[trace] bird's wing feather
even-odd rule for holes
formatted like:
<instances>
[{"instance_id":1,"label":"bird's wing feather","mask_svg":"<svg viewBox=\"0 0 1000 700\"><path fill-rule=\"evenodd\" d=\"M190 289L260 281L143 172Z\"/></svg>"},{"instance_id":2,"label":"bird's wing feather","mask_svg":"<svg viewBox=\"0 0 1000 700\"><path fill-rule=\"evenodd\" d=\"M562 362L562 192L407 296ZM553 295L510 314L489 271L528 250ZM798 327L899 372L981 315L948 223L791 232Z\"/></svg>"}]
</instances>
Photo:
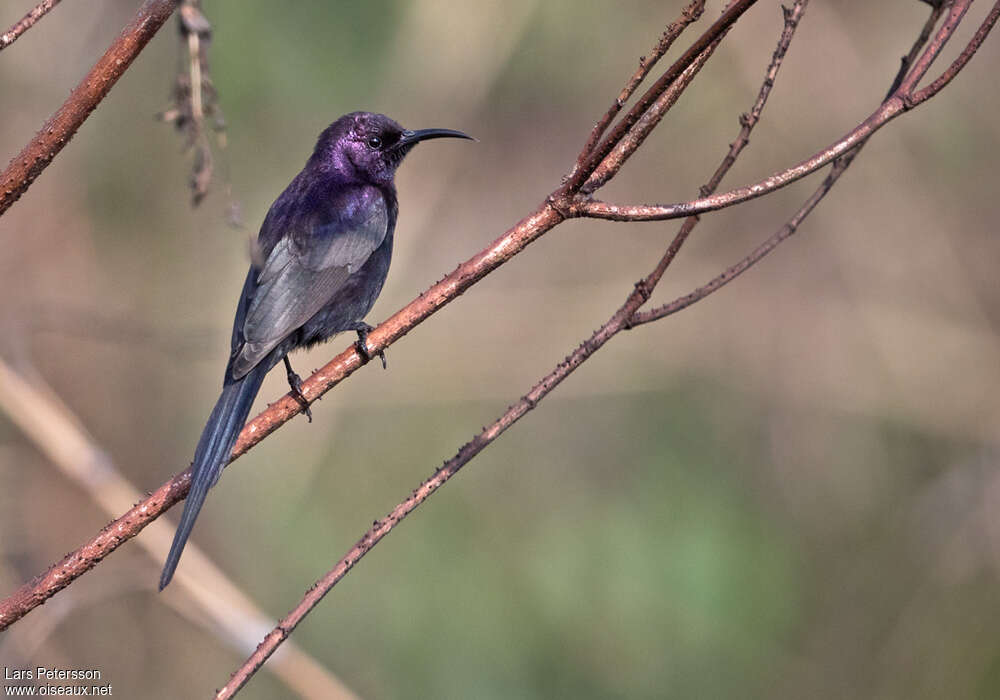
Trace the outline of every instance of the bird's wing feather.
<instances>
[{"instance_id":1,"label":"bird's wing feather","mask_svg":"<svg viewBox=\"0 0 1000 700\"><path fill-rule=\"evenodd\" d=\"M321 224L315 220L301 223L285 233L271 251L257 277L257 284L243 324L244 345L233 359L232 372L234 378L241 378L286 337L301 326L328 303L353 273L359 270L385 239L389 221L388 209L383 198L378 196L346 210L339 210L336 219Z\"/></svg>"}]
</instances>

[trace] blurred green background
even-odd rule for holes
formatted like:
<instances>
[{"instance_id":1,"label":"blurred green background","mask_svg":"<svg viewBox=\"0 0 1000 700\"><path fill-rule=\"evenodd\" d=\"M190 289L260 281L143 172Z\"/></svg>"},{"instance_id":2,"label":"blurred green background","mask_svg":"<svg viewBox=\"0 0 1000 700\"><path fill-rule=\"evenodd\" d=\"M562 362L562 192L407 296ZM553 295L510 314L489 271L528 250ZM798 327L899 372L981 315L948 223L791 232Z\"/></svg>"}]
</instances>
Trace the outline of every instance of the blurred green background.
<instances>
[{"instance_id":1,"label":"blurred green background","mask_svg":"<svg viewBox=\"0 0 1000 700\"><path fill-rule=\"evenodd\" d=\"M797 236L729 288L673 318L621 335L376 548L296 631L294 640L359 696L375 698L709 698L985 698L1000 695L1000 479L997 472L1000 419L1000 305L997 177L1000 37L992 36L967 69L937 98L882 130ZM216 157L247 222L241 230L227 226L224 182L195 210L189 204L190 161L176 132L153 117L167 106L182 52L173 22L157 36L60 156L0 222L0 355L19 372L44 379L133 485L151 490L187 464L221 381L234 307L248 262L247 247L270 203L304 163L320 130L344 112L383 111L409 126L465 129L481 143L437 142L414 151L398 174L401 213L392 272L368 321L381 321L501 233L559 183L593 124L682 2L580 3L567 0L454 3L432 0L357 3L212 0L204 8L215 29L210 66L228 124L228 148ZM369 365L315 405L313 425L298 418L235 464L211 495L192 540L270 615L278 618L366 529L609 316L661 252L677 225L573 222L560 226L390 349L388 373ZM160 564L133 542L0 637L0 665L100 668L119 698L207 697L245 656L167 605L193 606L178 589L154 592ZM811 4L752 144L725 184L749 183L807 156L854 126L876 106L929 10L916 0ZM602 198L627 202L687 200L714 169L754 98L781 27L779 3L763 0L739 23L688 93ZM6 595L108 522L88 493L63 477L7 417L0 415L0 593ZM0 56L0 153L12 158L113 39L138 2L66 2ZM777 229L819 181L815 177L764 199L706 217L656 295L663 302L704 282ZM348 346L343 337L292 360L302 375ZM295 697L265 670L241 697ZM950 60L988 9L978 2L945 59ZM288 390L276 371L261 392L259 407ZM0 25L14 23L31 3L5 2Z\"/></svg>"}]
</instances>

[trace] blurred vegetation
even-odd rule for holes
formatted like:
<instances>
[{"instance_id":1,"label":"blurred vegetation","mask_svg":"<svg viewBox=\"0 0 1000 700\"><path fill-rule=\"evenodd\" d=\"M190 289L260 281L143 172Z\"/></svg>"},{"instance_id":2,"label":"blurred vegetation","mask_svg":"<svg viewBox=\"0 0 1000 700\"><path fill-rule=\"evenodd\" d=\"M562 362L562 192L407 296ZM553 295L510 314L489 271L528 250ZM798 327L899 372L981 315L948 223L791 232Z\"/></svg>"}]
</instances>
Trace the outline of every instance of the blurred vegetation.
<instances>
[{"instance_id":1,"label":"blurred vegetation","mask_svg":"<svg viewBox=\"0 0 1000 700\"><path fill-rule=\"evenodd\" d=\"M935 100L882 130L797 237L734 285L682 314L618 338L376 549L296 632L296 640L363 697L516 698L576 697L983 698L1000 694L998 606L1000 310L997 176L1000 39L992 35L968 69ZM393 270L369 321L378 322L498 235L559 182L590 128L682 2L579 3L531 0L457 7L439 0L353 3L214 0L204 5L215 29L210 66L230 130L219 163L243 209L245 230L227 228L222 182L198 209L189 208L188 164L176 133L152 117L167 106L180 51L174 30L161 32L53 165L0 221L0 351L10 363L43 376L134 484L150 490L187 464L222 377L233 309L247 264L247 244L272 200L303 164L319 131L344 111L383 111L410 127L456 127L478 136L480 144L432 144L412 154L400 172L401 212ZM295 421L240 460L213 492L193 540L275 618L361 534L482 425L496 416L612 312L676 230L675 224L620 225L572 222L557 229L389 350L389 372L369 366L314 406L315 422ZM101 669L119 697L199 697L222 684L241 657L164 606L154 587L160 563L129 545L0 638L0 664ZM928 10L915 0L811 4L759 129L727 184L747 183L807 155L855 125L881 98ZM715 167L754 97L780 29L778 2L762 2L740 22L693 87L604 197L628 202L686 200ZM2 153L16 154L133 13L135 2L64 3L0 56ZM11 591L106 523L84 493L64 481L15 427L0 416L0 590ZM777 228L814 186L812 180L740 208L707 216L663 285L664 300L705 281ZM351 342L341 337L293 361L303 375ZM243 692L246 698L287 698L287 689L264 672ZM262 402L287 391L278 371L262 390ZM20 18L24 3L4 3L0 26ZM986 11L977 2L953 53Z\"/></svg>"}]
</instances>

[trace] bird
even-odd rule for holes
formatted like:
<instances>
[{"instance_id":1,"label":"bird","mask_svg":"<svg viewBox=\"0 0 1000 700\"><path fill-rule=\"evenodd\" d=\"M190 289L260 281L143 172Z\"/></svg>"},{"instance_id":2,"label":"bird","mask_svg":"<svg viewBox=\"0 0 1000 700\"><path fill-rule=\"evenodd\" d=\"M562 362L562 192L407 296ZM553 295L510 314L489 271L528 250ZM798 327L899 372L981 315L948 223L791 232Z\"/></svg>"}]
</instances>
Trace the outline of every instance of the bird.
<instances>
[{"instance_id":1,"label":"bird","mask_svg":"<svg viewBox=\"0 0 1000 700\"><path fill-rule=\"evenodd\" d=\"M386 115L355 111L339 118L321 133L305 166L271 205L251 250L251 264L238 302L232 332L230 356L225 371L222 390L199 439L192 464L190 491L158 584L161 591L170 583L208 492L218 481L266 374L283 360L291 390L311 422L311 413L301 390L301 379L292 369L287 353L324 341L341 332L354 331L358 336L356 348L368 361L367 334L373 328L363 321L381 291L389 269L398 208L394 176L402 160L417 142L442 138L475 139L458 130L435 128L409 131Z\"/></svg>"}]
</instances>

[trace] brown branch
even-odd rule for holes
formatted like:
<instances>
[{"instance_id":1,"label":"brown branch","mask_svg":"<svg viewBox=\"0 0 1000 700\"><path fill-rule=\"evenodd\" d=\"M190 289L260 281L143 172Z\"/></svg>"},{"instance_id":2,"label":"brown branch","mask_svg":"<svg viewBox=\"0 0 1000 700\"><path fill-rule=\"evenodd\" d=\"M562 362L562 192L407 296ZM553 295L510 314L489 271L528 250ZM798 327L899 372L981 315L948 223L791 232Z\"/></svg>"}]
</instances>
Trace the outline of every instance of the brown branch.
<instances>
[{"instance_id":1,"label":"brown branch","mask_svg":"<svg viewBox=\"0 0 1000 700\"><path fill-rule=\"evenodd\" d=\"M53 8L61 0L43 0L41 2L0 36L0 50L4 49L15 41Z\"/></svg>"},{"instance_id":2,"label":"brown branch","mask_svg":"<svg viewBox=\"0 0 1000 700\"><path fill-rule=\"evenodd\" d=\"M928 42L941 15L946 10L943 0L925 0L932 8L930 15L908 54L902 57L899 72L886 94L885 100L896 92L908 74L921 49Z\"/></svg>"},{"instance_id":3,"label":"brown branch","mask_svg":"<svg viewBox=\"0 0 1000 700\"><path fill-rule=\"evenodd\" d=\"M897 90L860 124L835 142L798 164L774 174L756 183L719 194L691 201L665 205L620 205L592 199L576 198L567 211L568 215L624 222L652 221L674 219L709 212L751 200L782 188L812 173L860 146L873 134L894 118L925 101L939 91L967 64L997 20L998 9L996 5L959 56L946 71L928 86L916 92L912 91L917 81L954 33L972 0L957 0L950 8L947 18L911 72L901 83Z\"/></svg>"},{"instance_id":4,"label":"brown branch","mask_svg":"<svg viewBox=\"0 0 1000 700\"><path fill-rule=\"evenodd\" d=\"M982 44L988 34L1000 17L1000 2L996 2L991 10L970 41L960 54L942 74L929 85L913 93L911 100L912 105L918 104L934 96L949 83L965 66Z\"/></svg>"},{"instance_id":5,"label":"brown branch","mask_svg":"<svg viewBox=\"0 0 1000 700\"><path fill-rule=\"evenodd\" d=\"M795 233L802 221L822 199L857 156L867 141L863 141L856 148L835 161L832 170L817 189L785 225L745 257L702 286L662 306L636 313L633 319L633 326L645 324L676 313L720 289L758 262ZM937 92L965 65L981 44L1000 16L1000 0L998 0L962 53L932 86L946 76L948 77L938 88L917 101L904 92L913 88L937 55L924 54L924 65L913 64L914 57L928 40L932 30L944 9L943 5L933 5L930 16L907 57L903 59L900 73L893 82L892 91L915 104L924 101ZM955 18L963 16L971 0L963 6L955 6L927 51L934 49L939 52L956 28ZM912 64L914 69L907 75L907 70ZM948 32L943 38L942 31Z\"/></svg>"},{"instance_id":6,"label":"brown branch","mask_svg":"<svg viewBox=\"0 0 1000 700\"><path fill-rule=\"evenodd\" d=\"M739 19L758 0L736 0L723 12L722 16L701 35L688 49L642 96L598 147L594 148L583 164L576 168L558 192L560 196L576 193L604 159L663 93L697 58L701 53Z\"/></svg>"},{"instance_id":7,"label":"brown branch","mask_svg":"<svg viewBox=\"0 0 1000 700\"><path fill-rule=\"evenodd\" d=\"M725 31L706 47L636 122L600 163L580 189L580 195L587 195L599 189L618 173L628 159L641 145L687 88L724 38Z\"/></svg>"},{"instance_id":8,"label":"brown branch","mask_svg":"<svg viewBox=\"0 0 1000 700\"><path fill-rule=\"evenodd\" d=\"M533 408L584 362L621 331L630 328L633 315L644 304L698 221L696 216L686 221L654 269L637 284L624 303L605 323L501 416L459 449L457 453L381 520L377 520L365 534L337 563L331 570L310 588L298 604L264 639L216 696L217 700L224 700L235 695L288 637L295 628L336 584L345 577L355 564L411 512L440 488L466 464ZM784 11L784 27L757 99L749 115L742 115L740 135L702 191L714 189L748 142L749 134L757 122L785 54L808 0L796 0L792 9Z\"/></svg>"},{"instance_id":9,"label":"brown branch","mask_svg":"<svg viewBox=\"0 0 1000 700\"><path fill-rule=\"evenodd\" d=\"M860 124L835 142L799 164L778 172L756 183L722 193L674 204L662 205L658 204L620 205L593 199L576 199L568 210L569 215L623 222L657 221L687 217L720 209L751 200L782 188L812 173L855 148L880 128L907 109L902 99L895 96L888 100Z\"/></svg>"},{"instance_id":10,"label":"brown branch","mask_svg":"<svg viewBox=\"0 0 1000 700\"><path fill-rule=\"evenodd\" d=\"M955 2L950 8L948 16L934 38L928 45L907 76L901 83L897 90L898 94L910 95L916 86L939 55L961 21L971 4L971 0Z\"/></svg>"},{"instance_id":11,"label":"brown branch","mask_svg":"<svg viewBox=\"0 0 1000 700\"><path fill-rule=\"evenodd\" d=\"M631 326L634 327L660 319L675 313L702 299L721 288L740 275L773 250L782 242L795 233L802 222L832 187L853 160L856 152L837 161L828 176L820 186L782 228L776 232L747 256L704 285L689 293L680 297L669 303L651 310L636 312L631 321Z\"/></svg>"},{"instance_id":12,"label":"brown branch","mask_svg":"<svg viewBox=\"0 0 1000 700\"><path fill-rule=\"evenodd\" d=\"M0 174L0 216L4 213L25 191L63 148L174 10L180 0L146 0L135 16L85 77L73 90L67 100L45 123L34 137Z\"/></svg>"},{"instance_id":13,"label":"brown branch","mask_svg":"<svg viewBox=\"0 0 1000 700\"><path fill-rule=\"evenodd\" d=\"M680 17L668 26L649 56L639 57L639 66L636 71L629 79L617 98L600 120L595 124L589 137L578 157L571 176L575 173L577 168L582 167L587 158L592 152L609 126L652 69L686 28L700 18L704 10L705 0L693 0L683 11Z\"/></svg>"}]
</instances>

